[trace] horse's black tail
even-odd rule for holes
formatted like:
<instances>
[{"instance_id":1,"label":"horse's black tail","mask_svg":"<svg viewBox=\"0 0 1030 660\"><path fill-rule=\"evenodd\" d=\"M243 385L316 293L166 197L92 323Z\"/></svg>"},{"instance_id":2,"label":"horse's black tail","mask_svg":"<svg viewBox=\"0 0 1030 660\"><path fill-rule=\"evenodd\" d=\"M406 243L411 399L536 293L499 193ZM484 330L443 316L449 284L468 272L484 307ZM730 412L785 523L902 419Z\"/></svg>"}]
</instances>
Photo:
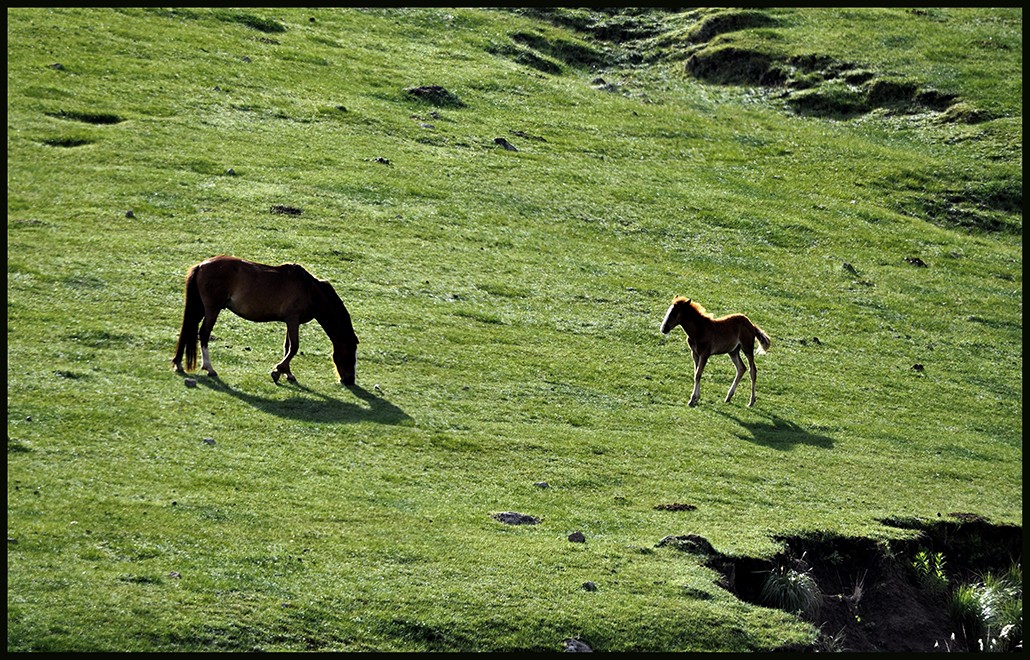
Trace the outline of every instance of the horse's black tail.
<instances>
[{"instance_id":1,"label":"horse's black tail","mask_svg":"<svg viewBox=\"0 0 1030 660\"><path fill-rule=\"evenodd\" d=\"M754 328L759 345L759 353L765 353L770 348L771 340L767 334L758 326L756 324L752 324Z\"/></svg>"},{"instance_id":2,"label":"horse's black tail","mask_svg":"<svg viewBox=\"0 0 1030 660\"><path fill-rule=\"evenodd\" d=\"M187 274L185 285L185 301L182 325L176 348L175 356L172 362L174 367L180 368L184 354L186 360L185 369L191 372L196 366L197 357L198 327L204 316L204 309L196 280L198 272L198 267L194 266Z\"/></svg>"}]
</instances>

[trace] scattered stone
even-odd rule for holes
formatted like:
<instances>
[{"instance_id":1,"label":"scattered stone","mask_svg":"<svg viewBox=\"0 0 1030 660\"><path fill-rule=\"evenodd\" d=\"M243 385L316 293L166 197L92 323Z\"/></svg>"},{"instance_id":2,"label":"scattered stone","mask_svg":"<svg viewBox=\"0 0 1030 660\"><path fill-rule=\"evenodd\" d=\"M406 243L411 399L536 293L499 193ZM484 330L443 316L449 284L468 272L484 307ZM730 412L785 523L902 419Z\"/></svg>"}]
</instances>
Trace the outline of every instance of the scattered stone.
<instances>
[{"instance_id":1,"label":"scattered stone","mask_svg":"<svg viewBox=\"0 0 1030 660\"><path fill-rule=\"evenodd\" d=\"M197 380L194 378L188 378L184 379L184 385L189 388L193 388L197 386Z\"/></svg>"},{"instance_id":2,"label":"scattered stone","mask_svg":"<svg viewBox=\"0 0 1030 660\"><path fill-rule=\"evenodd\" d=\"M592 652L593 650L590 646L580 640L573 638L568 638L562 641L565 646L564 652Z\"/></svg>"},{"instance_id":3,"label":"scattered stone","mask_svg":"<svg viewBox=\"0 0 1030 660\"><path fill-rule=\"evenodd\" d=\"M905 260L908 263L917 267L928 267L926 263L918 257L906 257Z\"/></svg>"},{"instance_id":4,"label":"scattered stone","mask_svg":"<svg viewBox=\"0 0 1030 660\"><path fill-rule=\"evenodd\" d=\"M846 261L844 261L842 265L843 269L848 272L854 275L858 275L857 271L853 265Z\"/></svg>"},{"instance_id":5,"label":"scattered stone","mask_svg":"<svg viewBox=\"0 0 1030 660\"><path fill-rule=\"evenodd\" d=\"M203 439L204 443L212 446L216 444L215 440L213 438L207 437Z\"/></svg>"},{"instance_id":6,"label":"scattered stone","mask_svg":"<svg viewBox=\"0 0 1030 660\"><path fill-rule=\"evenodd\" d=\"M544 489L549 488L549 484L545 481L540 481L542 482L535 482L534 485L535 486L539 488Z\"/></svg>"},{"instance_id":7,"label":"scattered stone","mask_svg":"<svg viewBox=\"0 0 1030 660\"><path fill-rule=\"evenodd\" d=\"M580 531L575 531L567 537L570 542L581 543L585 543L586 541L584 534Z\"/></svg>"},{"instance_id":8,"label":"scattered stone","mask_svg":"<svg viewBox=\"0 0 1030 660\"><path fill-rule=\"evenodd\" d=\"M134 214L133 210L129 209L131 210L126 211L125 216L126 218L131 219L135 217Z\"/></svg>"},{"instance_id":9,"label":"scattered stone","mask_svg":"<svg viewBox=\"0 0 1030 660\"><path fill-rule=\"evenodd\" d=\"M501 137L494 138L494 143L509 151L519 151L516 147L508 142L505 138Z\"/></svg>"},{"instance_id":10,"label":"scattered stone","mask_svg":"<svg viewBox=\"0 0 1030 660\"><path fill-rule=\"evenodd\" d=\"M589 592L597 591L597 587L595 583L591 581L587 581L582 584L582 589Z\"/></svg>"},{"instance_id":11,"label":"scattered stone","mask_svg":"<svg viewBox=\"0 0 1030 660\"><path fill-rule=\"evenodd\" d=\"M273 214L274 213L289 215L301 215L303 211L299 208L286 205L273 205L270 210Z\"/></svg>"},{"instance_id":12,"label":"scattered stone","mask_svg":"<svg viewBox=\"0 0 1030 660\"><path fill-rule=\"evenodd\" d=\"M169 578L174 579L179 579L181 576L179 572L175 571L170 571L168 575Z\"/></svg>"},{"instance_id":13,"label":"scattered stone","mask_svg":"<svg viewBox=\"0 0 1030 660\"><path fill-rule=\"evenodd\" d=\"M47 66L50 68L54 70L64 70L64 66L62 64L58 63L53 63Z\"/></svg>"},{"instance_id":14,"label":"scattered stone","mask_svg":"<svg viewBox=\"0 0 1030 660\"><path fill-rule=\"evenodd\" d=\"M388 165L388 166L392 164L390 160L383 157L376 157L372 159L371 158L371 162L374 162L386 165Z\"/></svg>"},{"instance_id":15,"label":"scattered stone","mask_svg":"<svg viewBox=\"0 0 1030 660\"><path fill-rule=\"evenodd\" d=\"M505 524L514 525L532 524L537 524L541 521L533 516L515 512L498 512L490 515L495 519Z\"/></svg>"},{"instance_id":16,"label":"scattered stone","mask_svg":"<svg viewBox=\"0 0 1030 660\"><path fill-rule=\"evenodd\" d=\"M924 370L924 365L920 363L915 363L917 364L913 364L912 369L918 372L923 372Z\"/></svg>"},{"instance_id":17,"label":"scattered stone","mask_svg":"<svg viewBox=\"0 0 1030 660\"><path fill-rule=\"evenodd\" d=\"M228 176L236 176L237 174L233 167L232 169L231 167L226 170L225 174Z\"/></svg>"}]
</instances>

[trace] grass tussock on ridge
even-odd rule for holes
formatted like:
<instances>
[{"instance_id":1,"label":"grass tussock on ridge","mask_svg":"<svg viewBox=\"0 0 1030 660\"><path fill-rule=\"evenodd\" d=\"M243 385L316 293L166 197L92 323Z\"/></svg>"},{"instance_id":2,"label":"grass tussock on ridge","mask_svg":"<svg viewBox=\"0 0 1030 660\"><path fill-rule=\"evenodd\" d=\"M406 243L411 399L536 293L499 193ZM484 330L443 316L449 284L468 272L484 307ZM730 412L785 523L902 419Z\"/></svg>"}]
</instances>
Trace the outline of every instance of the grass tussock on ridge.
<instances>
[{"instance_id":1,"label":"grass tussock on ridge","mask_svg":"<svg viewBox=\"0 0 1030 660\"><path fill-rule=\"evenodd\" d=\"M998 366L1021 363L1021 10L640 10L15 8L8 10L8 651L560 650L573 638L599 651L760 651L814 647L820 630L794 613L742 600L700 556L661 541L693 536L734 560L774 557L792 535L819 533L886 544L922 533L881 522L895 518L931 522L969 512L1000 525L1022 524L1021 374ZM182 316L183 276L190 265L220 252L269 263L296 262L335 285L360 335L357 389L334 383L328 341L314 323L301 327L296 385L273 385L267 371L282 356L282 327L221 315L210 348L220 380L198 375L193 388L168 368ZM700 407L689 409L691 357L682 335L661 336L657 326L674 295L690 295L715 315L744 312L772 336L773 348L758 359L757 405L721 404L735 371L727 357L715 356L704 373ZM720 80L688 67L727 50L767 59L766 79ZM856 112L808 112L804 104L850 101ZM534 517L538 525L507 525L494 516L505 511Z\"/></svg>"}]
</instances>

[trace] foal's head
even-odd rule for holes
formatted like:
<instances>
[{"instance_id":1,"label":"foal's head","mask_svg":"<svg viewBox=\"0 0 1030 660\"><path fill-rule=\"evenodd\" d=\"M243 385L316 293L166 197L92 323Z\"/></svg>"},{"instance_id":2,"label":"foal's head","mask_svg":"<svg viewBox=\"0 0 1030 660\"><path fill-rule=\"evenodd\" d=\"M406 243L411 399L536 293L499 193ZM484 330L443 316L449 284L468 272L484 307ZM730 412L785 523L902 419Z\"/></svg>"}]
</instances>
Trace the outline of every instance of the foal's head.
<instances>
[{"instance_id":1,"label":"foal's head","mask_svg":"<svg viewBox=\"0 0 1030 660\"><path fill-rule=\"evenodd\" d=\"M688 298L677 296L673 300L666 314L660 327L660 331L664 334L667 334L677 326L682 324L689 319L699 316L707 316L706 311L700 305Z\"/></svg>"}]
</instances>

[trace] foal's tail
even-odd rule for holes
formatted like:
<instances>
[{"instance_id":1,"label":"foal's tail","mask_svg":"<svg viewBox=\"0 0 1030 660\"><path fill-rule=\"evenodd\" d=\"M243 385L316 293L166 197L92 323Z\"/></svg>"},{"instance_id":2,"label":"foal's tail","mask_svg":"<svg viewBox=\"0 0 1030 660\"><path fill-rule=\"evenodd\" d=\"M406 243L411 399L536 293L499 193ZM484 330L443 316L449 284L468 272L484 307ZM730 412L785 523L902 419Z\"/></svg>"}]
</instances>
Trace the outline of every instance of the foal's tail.
<instances>
[{"instance_id":1,"label":"foal's tail","mask_svg":"<svg viewBox=\"0 0 1030 660\"><path fill-rule=\"evenodd\" d=\"M187 274L185 286L185 301L182 325L176 348L175 356L172 362L175 368L180 368L184 354L186 361L185 367L188 372L196 368L197 357L198 327L204 316L204 308L200 297L197 279L198 268L194 266Z\"/></svg>"},{"instance_id":2,"label":"foal's tail","mask_svg":"<svg viewBox=\"0 0 1030 660\"><path fill-rule=\"evenodd\" d=\"M759 344L759 353L764 354L770 347L771 341L768 335L758 326L752 323L754 328L757 340Z\"/></svg>"}]
</instances>

